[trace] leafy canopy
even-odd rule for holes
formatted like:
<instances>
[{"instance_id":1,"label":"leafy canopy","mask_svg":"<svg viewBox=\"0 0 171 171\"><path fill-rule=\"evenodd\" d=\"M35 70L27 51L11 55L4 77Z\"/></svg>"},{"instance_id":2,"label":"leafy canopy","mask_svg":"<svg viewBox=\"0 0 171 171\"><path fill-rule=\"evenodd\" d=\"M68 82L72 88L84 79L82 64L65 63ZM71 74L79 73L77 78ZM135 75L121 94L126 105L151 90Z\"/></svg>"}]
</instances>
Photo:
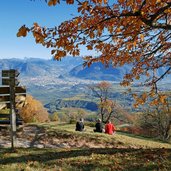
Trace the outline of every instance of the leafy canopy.
<instances>
[{"instance_id":1,"label":"leafy canopy","mask_svg":"<svg viewBox=\"0 0 171 171\"><path fill-rule=\"evenodd\" d=\"M170 75L171 65L171 53L170 49L171 43L171 0L120 0L116 1L106 0L66 0L66 4L77 4L78 8L78 16L73 18L69 21L65 21L58 26L51 28L41 27L38 23L34 23L32 27L26 27L24 24L18 31L17 36L26 36L28 32L32 32L36 42L41 44L46 47L51 49L51 53L55 59L59 60L63 57L69 54L73 56L81 55L80 48L82 45L89 50L94 50L98 52L99 56L84 56L85 62L84 64L89 66L94 62L101 62L107 66L111 64L115 67L122 66L126 64L131 64L132 69L129 73L125 75L123 80L122 85L126 86L130 85L133 81L138 80L143 76L145 76L146 80L143 84L151 86L151 90L148 95L152 95L158 91L157 88L156 83L169 73ZM48 0L48 6L54 6L60 3L60 0ZM156 72L160 67L166 67L162 74L157 77ZM144 99L145 101L147 95L143 94ZM164 97L160 95L163 101Z\"/></svg>"}]
</instances>

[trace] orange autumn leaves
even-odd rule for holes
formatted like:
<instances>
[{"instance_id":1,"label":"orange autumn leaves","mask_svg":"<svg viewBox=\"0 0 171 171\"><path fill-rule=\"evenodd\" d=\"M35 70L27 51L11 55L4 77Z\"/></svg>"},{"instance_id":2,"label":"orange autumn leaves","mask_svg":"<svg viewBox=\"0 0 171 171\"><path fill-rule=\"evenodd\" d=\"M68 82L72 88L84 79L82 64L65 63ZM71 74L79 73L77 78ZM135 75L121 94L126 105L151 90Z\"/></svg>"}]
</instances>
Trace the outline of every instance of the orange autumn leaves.
<instances>
[{"instance_id":1,"label":"orange autumn leaves","mask_svg":"<svg viewBox=\"0 0 171 171\"><path fill-rule=\"evenodd\" d=\"M20 107L19 110L19 114L25 123L34 122L45 122L49 121L48 114L47 110L43 107L43 104L39 101L33 98L32 96L28 95L26 98L25 106L24 107Z\"/></svg>"},{"instance_id":2,"label":"orange autumn leaves","mask_svg":"<svg viewBox=\"0 0 171 171\"><path fill-rule=\"evenodd\" d=\"M157 97L155 93L151 94L151 91L150 93L144 92L139 96L136 94L132 94L133 98L135 99L136 103L134 103L134 107L136 108L140 105L141 105L145 104L148 98L149 97L153 99L148 103L152 106L158 106L160 104L164 105L168 105L168 97L164 94L158 94L158 95Z\"/></svg>"},{"instance_id":3,"label":"orange autumn leaves","mask_svg":"<svg viewBox=\"0 0 171 171\"><path fill-rule=\"evenodd\" d=\"M54 6L58 3L60 3L60 0L49 0L48 5L51 6L53 5ZM104 3L106 4L108 1L109 0L92 0L92 2L101 4ZM74 2L74 0L66 0L66 3L69 4L73 4ZM88 1L87 0L87 2L88 2Z\"/></svg>"},{"instance_id":4,"label":"orange autumn leaves","mask_svg":"<svg viewBox=\"0 0 171 171\"><path fill-rule=\"evenodd\" d=\"M30 30L26 27L25 26L24 24L19 30L17 34L17 38L18 37L24 36L23 37L27 36L27 32Z\"/></svg>"},{"instance_id":5,"label":"orange autumn leaves","mask_svg":"<svg viewBox=\"0 0 171 171\"><path fill-rule=\"evenodd\" d=\"M90 66L93 62L100 62L107 66L111 64L115 67L119 67L128 64L132 64L132 70L126 74L121 84L125 86L131 85L136 80L141 80L142 75L147 79L142 83L145 85L152 86L162 79L165 75L170 74L171 67L170 58L171 54L170 50L171 42L170 44L171 35L170 37L171 25L171 4L170 0L118 0L118 2L109 2L106 0L90 0L92 1L84 0L77 1L71 0L66 0L66 4L72 4L77 5L78 12L78 16L75 17L68 21L65 21L58 26L52 28L48 28L40 26L36 23L31 27L22 26L17 34L18 37L22 36L26 36L28 32L32 32L36 42L41 44L46 47L51 49L51 53L55 59L59 60L63 57L67 55L77 56L81 55L81 47L83 46L90 51L94 50L100 55L96 56L90 55L84 57L86 65ZM60 5L60 0L49 0L47 5L51 6ZM158 76L154 72L163 66L168 69Z\"/></svg>"}]
</instances>

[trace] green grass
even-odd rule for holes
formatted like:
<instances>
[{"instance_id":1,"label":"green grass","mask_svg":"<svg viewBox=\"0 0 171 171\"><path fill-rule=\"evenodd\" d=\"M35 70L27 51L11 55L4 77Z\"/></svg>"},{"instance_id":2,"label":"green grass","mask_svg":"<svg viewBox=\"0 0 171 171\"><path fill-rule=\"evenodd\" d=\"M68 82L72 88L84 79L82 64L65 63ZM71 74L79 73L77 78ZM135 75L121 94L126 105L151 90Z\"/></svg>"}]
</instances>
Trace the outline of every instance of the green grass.
<instances>
[{"instance_id":1,"label":"green grass","mask_svg":"<svg viewBox=\"0 0 171 171\"><path fill-rule=\"evenodd\" d=\"M92 128L86 126L86 132L78 132L74 131L75 125L51 123L46 124L42 124L36 125L40 128L44 129L48 137L63 139L65 142L78 141L85 141L91 144L97 145L93 148L84 146L83 147L63 148L42 148L44 149L30 148L25 149L23 148L19 148L12 152L10 149L0 148L0 170L5 171L72 171L153 171L158 170L163 171L167 171L171 170L171 145L166 143L158 142L150 139L130 136L129 134L124 134L119 132L114 135L108 135L101 133L93 133Z\"/></svg>"},{"instance_id":2,"label":"green grass","mask_svg":"<svg viewBox=\"0 0 171 171\"><path fill-rule=\"evenodd\" d=\"M116 134L111 136L103 133L96 133L96 135L93 131L93 128L88 126L85 126L86 131L84 132L76 132L75 129L75 125L71 124L62 124L60 125L56 123L53 123L49 124L44 124L40 125L51 131L53 130L59 133L60 132L66 134L64 133L72 134L72 136L81 137L84 139L85 137L87 140L96 139L94 140L99 140L100 138L101 143L106 143L110 142L112 144L117 144L115 145L121 144L128 147L133 146L131 147L149 148L170 148L171 150L171 144L159 141L154 140L150 138L146 138L144 137L138 136L131 134L119 132L116 132Z\"/></svg>"}]
</instances>

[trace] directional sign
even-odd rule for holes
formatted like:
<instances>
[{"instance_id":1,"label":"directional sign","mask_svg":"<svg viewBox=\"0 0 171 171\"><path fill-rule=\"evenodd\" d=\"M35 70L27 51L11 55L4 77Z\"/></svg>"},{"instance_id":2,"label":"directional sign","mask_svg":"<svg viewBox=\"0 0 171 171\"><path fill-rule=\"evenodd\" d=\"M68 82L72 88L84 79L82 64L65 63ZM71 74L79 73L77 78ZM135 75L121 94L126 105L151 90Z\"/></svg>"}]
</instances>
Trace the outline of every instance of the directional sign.
<instances>
[{"instance_id":1,"label":"directional sign","mask_svg":"<svg viewBox=\"0 0 171 171\"><path fill-rule=\"evenodd\" d=\"M17 86L19 87L15 87L15 91L16 95L19 94L24 94L22 95L26 94L26 87L24 86Z\"/></svg>"},{"instance_id":2,"label":"directional sign","mask_svg":"<svg viewBox=\"0 0 171 171\"><path fill-rule=\"evenodd\" d=\"M10 87L0 87L0 95L3 94L10 94Z\"/></svg>"},{"instance_id":3,"label":"directional sign","mask_svg":"<svg viewBox=\"0 0 171 171\"><path fill-rule=\"evenodd\" d=\"M2 85L10 85L11 84L17 86L19 83L20 82L16 79L12 80L8 78L2 78Z\"/></svg>"},{"instance_id":4,"label":"directional sign","mask_svg":"<svg viewBox=\"0 0 171 171\"><path fill-rule=\"evenodd\" d=\"M10 85L10 79L8 78L2 78L2 85Z\"/></svg>"},{"instance_id":5,"label":"directional sign","mask_svg":"<svg viewBox=\"0 0 171 171\"><path fill-rule=\"evenodd\" d=\"M10 70L2 70L2 77L18 77L19 73L17 70L12 69Z\"/></svg>"},{"instance_id":6,"label":"directional sign","mask_svg":"<svg viewBox=\"0 0 171 171\"><path fill-rule=\"evenodd\" d=\"M4 119L3 124L10 124L11 126L11 148L13 149L15 148L16 138L16 109L15 104L17 100L16 101L18 94L19 96L24 94L25 97L26 93L26 89L22 87L17 87L19 83L19 82L16 77L18 77L19 73L17 70L12 69L10 70L2 70L2 85L7 85L10 87L4 88L5 87L0 87L0 103L6 103L6 106L10 108L10 120L7 120L7 123ZM6 102L9 100L10 104Z\"/></svg>"},{"instance_id":7,"label":"directional sign","mask_svg":"<svg viewBox=\"0 0 171 171\"><path fill-rule=\"evenodd\" d=\"M10 95L6 95L8 96L0 96L0 102L5 102L10 101Z\"/></svg>"},{"instance_id":8,"label":"directional sign","mask_svg":"<svg viewBox=\"0 0 171 171\"><path fill-rule=\"evenodd\" d=\"M16 95L21 94L21 95L24 94L22 95L26 94L26 87L24 86L17 86L19 87L15 87L15 93ZM1 96L5 95L10 94L10 87L0 87L0 96L3 95Z\"/></svg>"}]
</instances>

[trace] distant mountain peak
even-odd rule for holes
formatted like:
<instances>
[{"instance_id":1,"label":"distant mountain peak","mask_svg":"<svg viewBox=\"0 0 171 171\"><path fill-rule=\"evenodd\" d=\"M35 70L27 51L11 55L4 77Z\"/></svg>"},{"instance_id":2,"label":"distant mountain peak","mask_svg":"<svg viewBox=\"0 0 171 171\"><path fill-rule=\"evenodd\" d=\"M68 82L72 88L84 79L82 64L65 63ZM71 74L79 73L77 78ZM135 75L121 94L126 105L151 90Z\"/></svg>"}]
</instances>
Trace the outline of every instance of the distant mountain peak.
<instances>
[{"instance_id":1,"label":"distant mountain peak","mask_svg":"<svg viewBox=\"0 0 171 171\"><path fill-rule=\"evenodd\" d=\"M89 67L84 67L81 65L78 66L74 68L70 71L70 76L72 76L84 79L96 80L100 80L117 81L121 81L123 76L131 69L129 68L131 67L127 66L120 68L115 68L111 65L108 66L110 67L106 67L101 63L94 63Z\"/></svg>"}]
</instances>

